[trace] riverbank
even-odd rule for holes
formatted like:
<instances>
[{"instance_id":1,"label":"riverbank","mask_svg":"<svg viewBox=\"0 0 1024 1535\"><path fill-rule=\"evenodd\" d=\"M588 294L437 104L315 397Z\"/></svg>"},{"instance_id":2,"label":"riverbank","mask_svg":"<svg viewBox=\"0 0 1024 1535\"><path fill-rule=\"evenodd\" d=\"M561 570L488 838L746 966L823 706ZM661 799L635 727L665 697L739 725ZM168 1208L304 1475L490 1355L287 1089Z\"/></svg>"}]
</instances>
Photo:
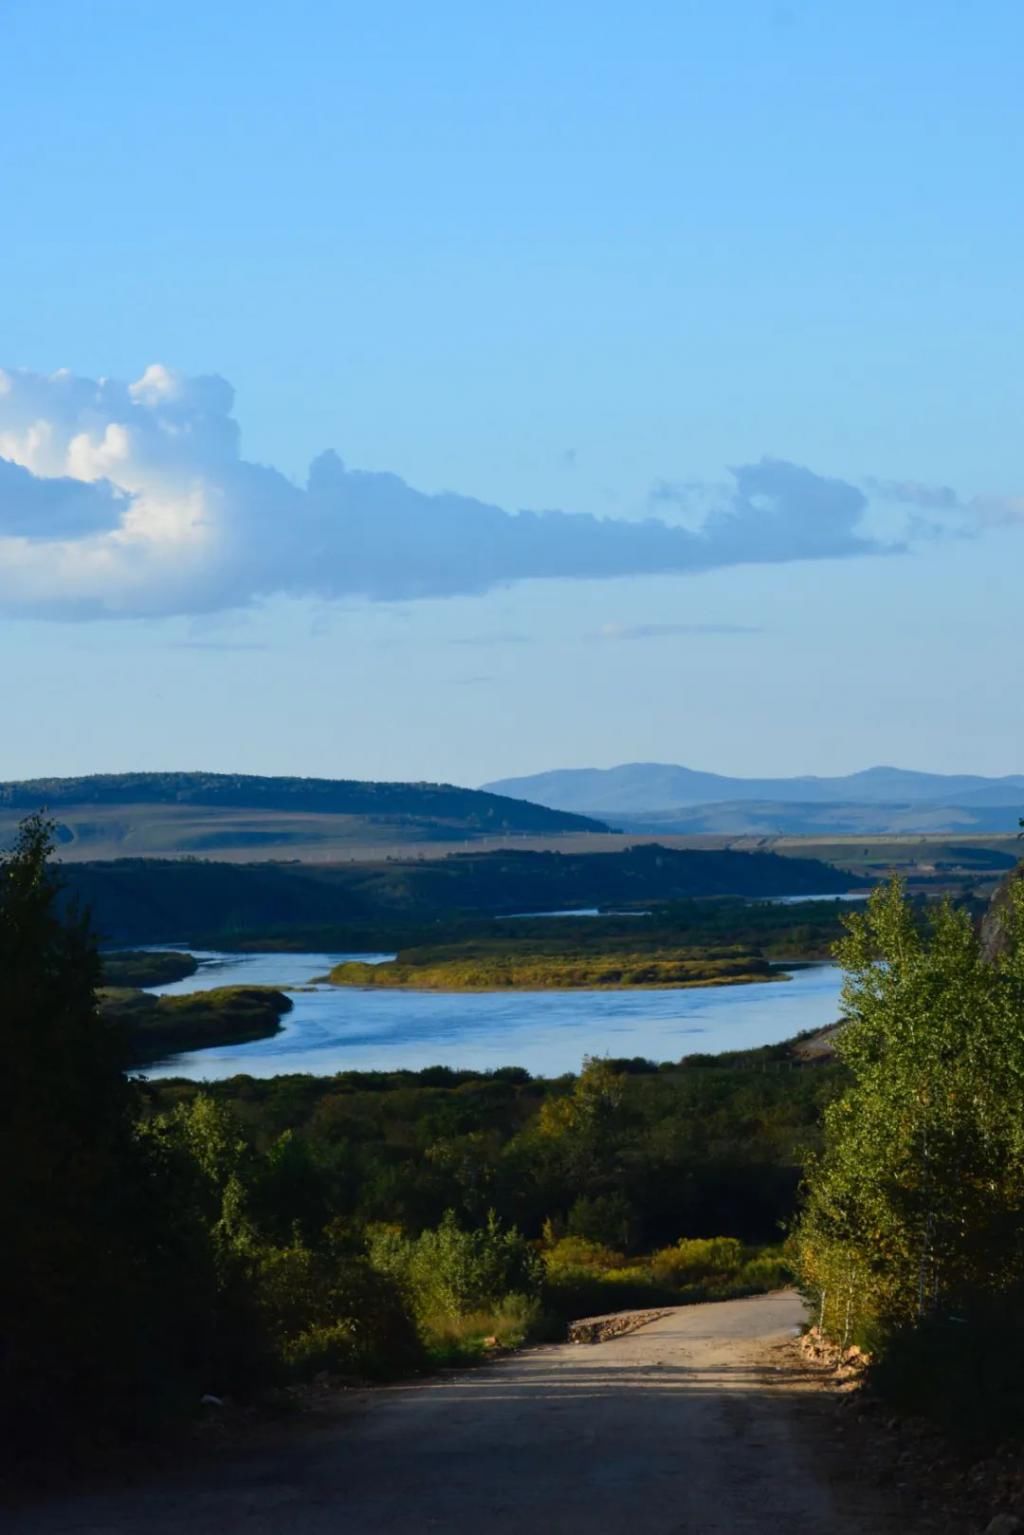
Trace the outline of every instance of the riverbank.
<instances>
[{"instance_id":1,"label":"riverbank","mask_svg":"<svg viewBox=\"0 0 1024 1535\"><path fill-rule=\"evenodd\" d=\"M291 999L279 990L261 986L219 987L184 995L156 996L143 990L114 987L102 988L97 995L102 1014L122 1026L128 1042L129 1067L138 1068L181 1053L242 1044L271 1038L281 1030L281 1019L294 1007Z\"/></svg>"}]
</instances>

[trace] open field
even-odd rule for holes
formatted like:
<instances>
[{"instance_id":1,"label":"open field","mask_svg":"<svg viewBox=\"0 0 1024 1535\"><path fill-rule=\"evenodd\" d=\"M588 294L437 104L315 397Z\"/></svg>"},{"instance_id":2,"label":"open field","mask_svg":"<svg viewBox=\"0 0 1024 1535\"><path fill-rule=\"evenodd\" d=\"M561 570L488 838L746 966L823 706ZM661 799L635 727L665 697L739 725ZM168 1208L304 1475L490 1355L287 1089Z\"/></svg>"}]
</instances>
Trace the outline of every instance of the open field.
<instances>
[{"instance_id":1,"label":"open field","mask_svg":"<svg viewBox=\"0 0 1024 1535\"><path fill-rule=\"evenodd\" d=\"M895 872L913 883L955 888L967 881L977 882L980 887L992 888L1020 859L1023 845L1015 834L1001 833L987 836L955 835L920 835L861 837L750 837L723 839L716 844L736 850L772 851L784 856L813 857L867 879L884 878Z\"/></svg>"},{"instance_id":2,"label":"open field","mask_svg":"<svg viewBox=\"0 0 1024 1535\"><path fill-rule=\"evenodd\" d=\"M130 857L211 857L224 861L247 862L257 858L298 860L304 862L363 862L392 856L427 855L473 847L531 846L535 839L526 833L508 833L493 838L450 821L395 817L184 805L62 806L52 812L58 825L60 858L69 862ZM11 843L23 811L0 809L0 846ZM535 838L543 846L575 845L580 835L552 833Z\"/></svg>"}]
</instances>

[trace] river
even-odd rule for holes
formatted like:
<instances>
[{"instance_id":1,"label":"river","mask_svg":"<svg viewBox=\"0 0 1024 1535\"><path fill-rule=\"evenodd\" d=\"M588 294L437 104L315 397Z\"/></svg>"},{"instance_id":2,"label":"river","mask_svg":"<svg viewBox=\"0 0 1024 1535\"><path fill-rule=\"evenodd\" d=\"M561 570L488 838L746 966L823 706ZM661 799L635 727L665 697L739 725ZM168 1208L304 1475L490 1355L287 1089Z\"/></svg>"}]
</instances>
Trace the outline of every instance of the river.
<instances>
[{"instance_id":1,"label":"river","mask_svg":"<svg viewBox=\"0 0 1024 1535\"><path fill-rule=\"evenodd\" d=\"M146 1076L218 1079L243 1073L262 1078L289 1072L325 1075L347 1070L414 1070L440 1064L477 1071L518 1064L536 1075L554 1076L578 1070L584 1054L675 1060L687 1054L731 1050L775 1043L838 1018L840 975L836 966L821 962L793 972L789 981L687 989L449 993L322 987L302 991L344 958L380 962L391 955L261 953L248 955L195 952L201 961L199 972L185 980L152 990L159 994L181 994L221 985L269 984L287 992L295 1005L274 1038L180 1055L147 1069Z\"/></svg>"}]
</instances>

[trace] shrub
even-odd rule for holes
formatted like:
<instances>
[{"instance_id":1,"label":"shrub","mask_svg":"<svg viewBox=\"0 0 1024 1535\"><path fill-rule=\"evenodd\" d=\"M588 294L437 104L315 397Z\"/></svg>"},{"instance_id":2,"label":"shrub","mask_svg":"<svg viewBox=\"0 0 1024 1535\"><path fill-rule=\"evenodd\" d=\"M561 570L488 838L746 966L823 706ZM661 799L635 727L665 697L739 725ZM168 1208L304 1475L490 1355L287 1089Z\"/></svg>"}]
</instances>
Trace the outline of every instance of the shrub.
<instances>
[{"instance_id":1,"label":"shrub","mask_svg":"<svg viewBox=\"0 0 1024 1535\"><path fill-rule=\"evenodd\" d=\"M365 1257L312 1250L297 1241L287 1247L263 1247L256 1256L252 1272L259 1310L281 1360L291 1374L302 1376L322 1370L370 1376L388 1376L417 1365L421 1358L416 1329L400 1289L385 1275L375 1272Z\"/></svg>"},{"instance_id":2,"label":"shrub","mask_svg":"<svg viewBox=\"0 0 1024 1535\"><path fill-rule=\"evenodd\" d=\"M578 1236L565 1236L544 1251L543 1258L545 1268L549 1277L576 1272L587 1274L597 1273L623 1266L625 1260L623 1254L600 1243Z\"/></svg>"},{"instance_id":3,"label":"shrub","mask_svg":"<svg viewBox=\"0 0 1024 1535\"><path fill-rule=\"evenodd\" d=\"M423 1333L428 1354L432 1362L439 1364L463 1363L484 1357L495 1346L502 1348L518 1348L528 1341L536 1340L544 1331L544 1319L538 1299L510 1293L494 1306L454 1318L447 1314L423 1319Z\"/></svg>"},{"instance_id":4,"label":"shrub","mask_svg":"<svg viewBox=\"0 0 1024 1535\"><path fill-rule=\"evenodd\" d=\"M928 1417L952 1437L967 1444L985 1444L988 1452L1003 1439L1024 1435L1024 1297L1019 1290L1007 1296L981 1301L969 1314L929 1316L914 1327L894 1329L888 1336L877 1338L878 1353L869 1370L869 1380L880 1395L900 1411Z\"/></svg>"},{"instance_id":5,"label":"shrub","mask_svg":"<svg viewBox=\"0 0 1024 1535\"><path fill-rule=\"evenodd\" d=\"M460 1323L477 1312L492 1312L513 1295L532 1301L539 1294L542 1272L538 1258L515 1228L504 1228L491 1212L485 1225L466 1231L459 1226L453 1212L447 1212L438 1227L410 1240L392 1228L377 1229L371 1236L370 1252L373 1266L401 1287L423 1328L436 1332L443 1322Z\"/></svg>"},{"instance_id":6,"label":"shrub","mask_svg":"<svg viewBox=\"0 0 1024 1535\"><path fill-rule=\"evenodd\" d=\"M733 1273L743 1264L745 1254L743 1246L737 1239L728 1237L703 1239L681 1239L675 1246L663 1249L655 1254L650 1261L651 1270L661 1282L677 1285L692 1284Z\"/></svg>"},{"instance_id":7,"label":"shrub","mask_svg":"<svg viewBox=\"0 0 1024 1535\"><path fill-rule=\"evenodd\" d=\"M634 1225L629 1201L620 1194L607 1194L593 1197L581 1197L576 1200L569 1212L567 1226L568 1235L613 1247L629 1247Z\"/></svg>"}]
</instances>

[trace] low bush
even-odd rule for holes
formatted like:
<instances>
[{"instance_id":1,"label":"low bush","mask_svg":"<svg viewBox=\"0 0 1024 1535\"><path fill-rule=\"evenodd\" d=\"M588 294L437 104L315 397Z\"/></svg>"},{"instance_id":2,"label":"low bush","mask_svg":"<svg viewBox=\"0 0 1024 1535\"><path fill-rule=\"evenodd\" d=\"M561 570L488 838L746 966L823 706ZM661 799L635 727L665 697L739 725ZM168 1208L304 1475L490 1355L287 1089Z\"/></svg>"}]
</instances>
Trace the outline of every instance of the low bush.
<instances>
[{"instance_id":1,"label":"low bush","mask_svg":"<svg viewBox=\"0 0 1024 1535\"><path fill-rule=\"evenodd\" d=\"M600 1244L569 1236L552 1243L543 1252L546 1277L544 1301L547 1314L563 1323L585 1316L623 1310L644 1309L732 1298L782 1288L791 1281L790 1272L781 1248L751 1249L733 1238L683 1239L673 1246L633 1260Z\"/></svg>"},{"instance_id":2,"label":"low bush","mask_svg":"<svg viewBox=\"0 0 1024 1535\"><path fill-rule=\"evenodd\" d=\"M287 1247L261 1248L252 1267L258 1309L287 1373L301 1379L323 1370L371 1378L389 1377L421 1364L422 1352L414 1323L401 1291L388 1276L375 1271L366 1257L327 1249L315 1251L297 1241Z\"/></svg>"},{"instance_id":3,"label":"low bush","mask_svg":"<svg viewBox=\"0 0 1024 1535\"><path fill-rule=\"evenodd\" d=\"M1024 1294L1017 1290L959 1314L932 1315L912 1327L896 1327L888 1336L876 1338L876 1353L868 1375L871 1386L897 1411L928 1418L952 1438L966 1445L996 1446L1000 1441L1024 1437Z\"/></svg>"},{"instance_id":4,"label":"low bush","mask_svg":"<svg viewBox=\"0 0 1024 1535\"><path fill-rule=\"evenodd\" d=\"M705 1239L682 1239L675 1245L655 1253L649 1261L654 1274L664 1283L680 1286L703 1282L735 1274L743 1264L747 1255L742 1243L731 1236Z\"/></svg>"},{"instance_id":5,"label":"low bush","mask_svg":"<svg viewBox=\"0 0 1024 1535\"><path fill-rule=\"evenodd\" d=\"M429 1361L437 1366L472 1362L486 1357L496 1349L513 1349L549 1335L539 1298L510 1294L491 1307L471 1312L456 1318L448 1314L422 1317L422 1327L424 1344Z\"/></svg>"},{"instance_id":6,"label":"low bush","mask_svg":"<svg viewBox=\"0 0 1024 1535\"><path fill-rule=\"evenodd\" d=\"M438 1227L411 1239L394 1228L378 1228L370 1237L370 1256L376 1271L396 1285L416 1319L419 1334L429 1358L441 1363L478 1355L484 1351L486 1338L507 1346L518 1346L530 1336L540 1316L539 1300L543 1270L537 1255L514 1228L504 1229L492 1212L483 1226L464 1231L449 1210Z\"/></svg>"}]
</instances>

